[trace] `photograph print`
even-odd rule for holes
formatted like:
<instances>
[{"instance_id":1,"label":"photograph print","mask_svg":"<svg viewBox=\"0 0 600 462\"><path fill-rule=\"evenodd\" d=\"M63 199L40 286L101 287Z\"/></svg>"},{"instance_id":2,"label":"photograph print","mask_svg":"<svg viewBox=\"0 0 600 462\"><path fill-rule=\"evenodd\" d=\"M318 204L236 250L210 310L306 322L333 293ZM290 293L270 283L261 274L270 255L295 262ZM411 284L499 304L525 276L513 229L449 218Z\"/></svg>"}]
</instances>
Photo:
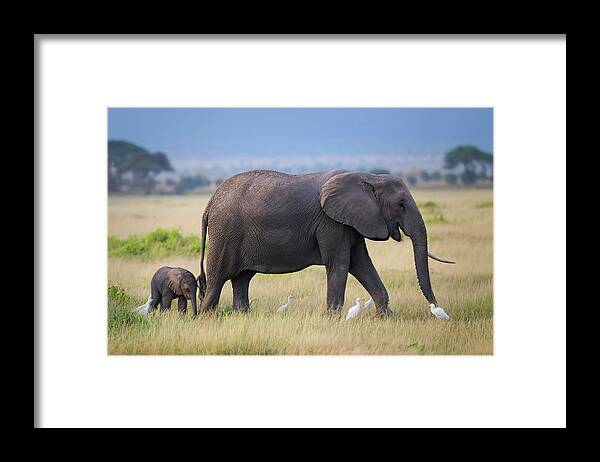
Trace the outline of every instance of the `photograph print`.
<instances>
[{"instance_id":1,"label":"photograph print","mask_svg":"<svg viewBox=\"0 0 600 462\"><path fill-rule=\"evenodd\" d=\"M108 112L108 355L493 355L493 108L110 108Z\"/></svg>"}]
</instances>

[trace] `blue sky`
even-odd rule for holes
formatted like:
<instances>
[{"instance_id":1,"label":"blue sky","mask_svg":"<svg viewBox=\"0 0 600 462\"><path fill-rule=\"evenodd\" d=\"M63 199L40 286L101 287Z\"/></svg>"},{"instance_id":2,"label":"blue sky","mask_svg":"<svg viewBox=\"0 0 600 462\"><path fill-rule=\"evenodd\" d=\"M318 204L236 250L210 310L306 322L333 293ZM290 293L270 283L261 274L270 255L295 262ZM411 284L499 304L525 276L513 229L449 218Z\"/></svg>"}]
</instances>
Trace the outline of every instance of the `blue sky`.
<instances>
[{"instance_id":1,"label":"blue sky","mask_svg":"<svg viewBox=\"0 0 600 462\"><path fill-rule=\"evenodd\" d=\"M246 157L271 156L318 156L348 154L440 155L460 144L472 144L491 153L493 144L493 109L487 108L247 108L110 108L108 115L108 139L130 141L152 151L162 151L174 159L229 156Z\"/></svg>"}]
</instances>

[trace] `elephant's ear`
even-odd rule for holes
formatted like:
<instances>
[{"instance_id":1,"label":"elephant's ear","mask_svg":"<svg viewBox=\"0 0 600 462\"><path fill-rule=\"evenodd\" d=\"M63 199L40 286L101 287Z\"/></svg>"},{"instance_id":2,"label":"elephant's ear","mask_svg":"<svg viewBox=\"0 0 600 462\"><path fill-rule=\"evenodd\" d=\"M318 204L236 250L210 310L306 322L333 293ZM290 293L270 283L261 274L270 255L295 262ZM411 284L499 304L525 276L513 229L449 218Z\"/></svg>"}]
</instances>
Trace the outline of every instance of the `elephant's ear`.
<instances>
[{"instance_id":1,"label":"elephant's ear","mask_svg":"<svg viewBox=\"0 0 600 462\"><path fill-rule=\"evenodd\" d=\"M181 296L183 292L181 288L182 278L181 272L176 270L170 270L167 276L167 286L177 295Z\"/></svg>"},{"instance_id":2,"label":"elephant's ear","mask_svg":"<svg viewBox=\"0 0 600 462\"><path fill-rule=\"evenodd\" d=\"M379 205L375 196L374 189L364 174L348 172L335 175L331 178L321 187L320 196L321 206L326 214L335 221L351 226L367 239L386 240L389 236L388 229Z\"/></svg>"}]
</instances>

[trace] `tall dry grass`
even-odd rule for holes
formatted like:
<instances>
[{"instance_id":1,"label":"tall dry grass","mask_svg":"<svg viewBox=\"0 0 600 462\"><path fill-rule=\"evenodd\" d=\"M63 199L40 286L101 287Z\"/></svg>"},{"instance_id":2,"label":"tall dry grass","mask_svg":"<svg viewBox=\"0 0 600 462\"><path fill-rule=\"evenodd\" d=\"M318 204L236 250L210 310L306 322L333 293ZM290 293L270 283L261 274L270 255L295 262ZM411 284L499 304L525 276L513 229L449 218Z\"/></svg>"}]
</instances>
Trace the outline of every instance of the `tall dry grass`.
<instances>
[{"instance_id":1,"label":"tall dry grass","mask_svg":"<svg viewBox=\"0 0 600 462\"><path fill-rule=\"evenodd\" d=\"M109 354L462 354L477 355L493 353L492 192L488 190L416 190L413 194L420 206L427 224L432 252L457 261L456 266L430 261L432 284L439 302L451 316L450 322L437 321L431 314L427 303L419 289L414 269L410 241L368 242L369 253L388 290L394 317L386 319L377 318L373 313L364 313L357 319L350 322L325 313L326 281L324 268L315 266L296 273L280 275L255 275L250 286L250 296L256 298L251 314L203 315L196 319L181 318L175 313L158 313L141 326L136 323L109 330ZM158 227L176 227L186 234L199 234L202 212L209 196L188 196L184 197L109 197L109 234L121 237L149 232ZM181 266L198 275L199 258L178 256L151 260L109 257L109 284L118 284L141 303L148 297L150 277L162 265ZM349 275L346 293L346 307L352 305L356 296L366 299L370 296L353 277ZM295 295L295 304L285 316L273 311L286 301L288 294ZM229 282L223 289L220 306L225 309L231 305L231 286Z\"/></svg>"}]
</instances>

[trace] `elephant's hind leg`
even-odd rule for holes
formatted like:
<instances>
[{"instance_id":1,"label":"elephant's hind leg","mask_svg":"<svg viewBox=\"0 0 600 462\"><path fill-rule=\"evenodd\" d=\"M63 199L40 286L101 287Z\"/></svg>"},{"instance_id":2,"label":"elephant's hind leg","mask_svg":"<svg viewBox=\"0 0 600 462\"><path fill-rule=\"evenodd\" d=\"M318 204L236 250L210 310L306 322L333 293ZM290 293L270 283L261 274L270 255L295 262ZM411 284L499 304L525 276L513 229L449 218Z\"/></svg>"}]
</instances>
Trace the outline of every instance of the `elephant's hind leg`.
<instances>
[{"instance_id":1,"label":"elephant's hind leg","mask_svg":"<svg viewBox=\"0 0 600 462\"><path fill-rule=\"evenodd\" d=\"M171 308L171 303L173 299L172 295L167 293L162 295L161 304L161 312L163 312Z\"/></svg>"},{"instance_id":2,"label":"elephant's hind leg","mask_svg":"<svg viewBox=\"0 0 600 462\"><path fill-rule=\"evenodd\" d=\"M227 280L230 280L237 272L237 249L235 244L240 240L229 232L224 232L223 230L229 231L220 223L213 225L210 221L207 227L216 233L211 242L207 260L206 283L206 293L201 302L201 311L206 312L215 310L218 304L223 286Z\"/></svg>"},{"instance_id":3,"label":"elephant's hind leg","mask_svg":"<svg viewBox=\"0 0 600 462\"><path fill-rule=\"evenodd\" d=\"M338 311L343 308L345 297L345 291L348 273L348 267L344 265L335 265L330 267L326 267L327 281L327 307L329 311Z\"/></svg>"},{"instance_id":4,"label":"elephant's hind leg","mask_svg":"<svg viewBox=\"0 0 600 462\"><path fill-rule=\"evenodd\" d=\"M249 295L248 297L249 284L252 278L256 273L253 271L247 270L242 272L233 278L231 280L233 291L233 310L249 311Z\"/></svg>"},{"instance_id":5,"label":"elephant's hind leg","mask_svg":"<svg viewBox=\"0 0 600 462\"><path fill-rule=\"evenodd\" d=\"M350 261L350 235L341 227L337 227L337 233L334 237L329 236L318 238L319 248L322 260L326 270L327 280L327 308L329 312L335 312L340 310L344 304L345 293Z\"/></svg>"},{"instance_id":6,"label":"elephant's hind leg","mask_svg":"<svg viewBox=\"0 0 600 462\"><path fill-rule=\"evenodd\" d=\"M151 295L152 301L149 305L148 313L154 312L161 301L162 297L162 296L158 289L152 283L151 288Z\"/></svg>"},{"instance_id":7,"label":"elephant's hind leg","mask_svg":"<svg viewBox=\"0 0 600 462\"><path fill-rule=\"evenodd\" d=\"M389 300L388 293L380 277L369 256L364 239L360 239L351 250L350 272L361 284L369 293L375 303L378 313L384 315L388 315L392 313L388 306Z\"/></svg>"},{"instance_id":8,"label":"elephant's hind leg","mask_svg":"<svg viewBox=\"0 0 600 462\"><path fill-rule=\"evenodd\" d=\"M219 279L215 281L209 279L207 282L207 287L206 294L202 301L201 306L201 311L205 312L212 311L216 308L219 302L220 297L223 286L227 280L223 279Z\"/></svg>"}]
</instances>

